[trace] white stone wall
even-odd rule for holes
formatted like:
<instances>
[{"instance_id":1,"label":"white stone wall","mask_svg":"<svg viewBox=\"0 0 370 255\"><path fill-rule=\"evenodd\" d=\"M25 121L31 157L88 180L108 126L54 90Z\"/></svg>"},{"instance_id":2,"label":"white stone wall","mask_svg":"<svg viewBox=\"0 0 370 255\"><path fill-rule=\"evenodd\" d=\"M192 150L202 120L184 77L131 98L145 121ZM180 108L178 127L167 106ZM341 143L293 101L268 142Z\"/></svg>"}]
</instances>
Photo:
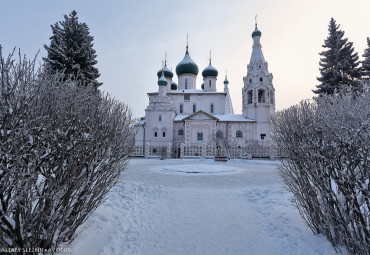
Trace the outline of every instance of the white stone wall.
<instances>
[{"instance_id":1,"label":"white stone wall","mask_svg":"<svg viewBox=\"0 0 370 255\"><path fill-rule=\"evenodd\" d=\"M226 98L224 93L189 93L190 97L189 101L184 101L184 93L177 94L175 93L168 93L167 95L171 100L176 110L177 114L183 115L188 114L193 114L193 105L196 105L196 111L202 110L203 111L212 114L225 114L225 100ZM181 103L183 106L183 113L180 113L180 107ZM211 104L213 104L214 111L215 112L211 113Z\"/></svg>"},{"instance_id":2,"label":"white stone wall","mask_svg":"<svg viewBox=\"0 0 370 255\"><path fill-rule=\"evenodd\" d=\"M142 125L136 125L135 128L135 146L142 146L146 145L144 143L144 126Z\"/></svg>"},{"instance_id":3,"label":"white stone wall","mask_svg":"<svg viewBox=\"0 0 370 255\"><path fill-rule=\"evenodd\" d=\"M146 110L145 136L145 143L148 143L152 145L166 145L169 143L173 144L173 121L175 114L173 111L159 110ZM157 133L157 136L154 134ZM165 133L165 136L162 134ZM160 119L161 116L161 121Z\"/></svg>"},{"instance_id":4,"label":"white stone wall","mask_svg":"<svg viewBox=\"0 0 370 255\"><path fill-rule=\"evenodd\" d=\"M184 90L188 89L188 90L192 89L196 89L196 76L192 74L182 74L178 79L178 89L180 90Z\"/></svg>"}]
</instances>

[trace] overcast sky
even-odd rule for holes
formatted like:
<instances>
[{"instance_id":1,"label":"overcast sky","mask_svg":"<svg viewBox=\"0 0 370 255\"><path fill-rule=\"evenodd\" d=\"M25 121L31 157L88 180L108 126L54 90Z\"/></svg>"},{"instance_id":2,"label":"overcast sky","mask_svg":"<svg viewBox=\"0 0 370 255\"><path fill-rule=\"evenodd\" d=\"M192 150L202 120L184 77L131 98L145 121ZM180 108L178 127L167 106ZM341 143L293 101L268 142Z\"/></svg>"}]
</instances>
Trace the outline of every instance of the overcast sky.
<instances>
[{"instance_id":1,"label":"overcast sky","mask_svg":"<svg viewBox=\"0 0 370 255\"><path fill-rule=\"evenodd\" d=\"M94 39L94 48L97 52L98 68L101 74L100 80L103 84L101 88L131 106L135 118L145 115L144 109L148 104L147 92L158 91L156 73L160 68L166 51L168 58L168 66L175 73L176 66L184 57L187 33L189 37L189 51L192 58L197 64L200 70L197 80L198 90L202 82L201 71L208 65L209 51L212 50L212 65L219 70L218 90L223 90L224 75L227 69L230 90L235 113L241 113L243 78L246 74L252 48L251 34L254 29L254 17L258 14L258 26L262 33L261 41L265 58L269 65L269 70L274 76L273 84L276 91L276 109L280 110L297 103L303 99L312 98L319 72L319 53L323 50L322 45L328 34L328 23L333 16L349 40L354 43L355 49L361 57L366 47L366 38L370 36L370 0L227 0L190 0L186 1L170 0L147 1L143 0L68 0L58 1L42 0L24 1L16 0L10 1L0 0L1 7L0 24L0 43L3 48L3 55L7 55L15 46L30 57L35 55L40 49L39 60L47 54L42 45L50 43L51 30L50 25L62 20L64 15L76 9L80 22L86 22ZM173 76L177 84L177 75Z\"/></svg>"}]
</instances>

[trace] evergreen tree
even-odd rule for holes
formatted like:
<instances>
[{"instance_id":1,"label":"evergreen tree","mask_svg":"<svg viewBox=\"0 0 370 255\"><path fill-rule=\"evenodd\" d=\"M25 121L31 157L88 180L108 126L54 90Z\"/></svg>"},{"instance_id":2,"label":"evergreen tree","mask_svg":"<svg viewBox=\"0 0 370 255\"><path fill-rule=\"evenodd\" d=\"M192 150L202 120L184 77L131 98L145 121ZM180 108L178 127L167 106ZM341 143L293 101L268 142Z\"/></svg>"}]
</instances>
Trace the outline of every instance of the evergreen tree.
<instances>
[{"instance_id":1,"label":"evergreen tree","mask_svg":"<svg viewBox=\"0 0 370 255\"><path fill-rule=\"evenodd\" d=\"M368 47L369 48L365 49L365 53L362 56L364 57L364 61L363 59L362 64L363 78L368 79L370 79L370 39L368 36L367 41Z\"/></svg>"},{"instance_id":2,"label":"evergreen tree","mask_svg":"<svg viewBox=\"0 0 370 255\"><path fill-rule=\"evenodd\" d=\"M96 52L93 48L93 38L89 33L89 29L86 23L79 23L76 11L72 11L68 16L64 15L65 20L59 22L54 25L51 25L53 35L50 38L51 41L50 46L44 45L48 55L44 60L46 69L51 73L60 72L65 73L65 79L70 78L77 81L86 86L91 84L96 88L102 84L97 81L97 79L100 75L98 70L95 66L97 63L96 56L97 58Z\"/></svg>"},{"instance_id":3,"label":"evergreen tree","mask_svg":"<svg viewBox=\"0 0 370 255\"><path fill-rule=\"evenodd\" d=\"M354 50L352 42L348 42L348 38L343 38L345 31L339 30L339 26L332 17L329 26L329 34L323 46L326 50L320 53L322 57L319 64L321 68L320 69L321 77L316 78L321 83L317 86L318 90L313 90L314 93L319 94L333 94L336 89L339 92L346 91L349 87L355 90L360 89L361 69L358 67L359 63L359 58L357 53L354 53Z\"/></svg>"}]
</instances>

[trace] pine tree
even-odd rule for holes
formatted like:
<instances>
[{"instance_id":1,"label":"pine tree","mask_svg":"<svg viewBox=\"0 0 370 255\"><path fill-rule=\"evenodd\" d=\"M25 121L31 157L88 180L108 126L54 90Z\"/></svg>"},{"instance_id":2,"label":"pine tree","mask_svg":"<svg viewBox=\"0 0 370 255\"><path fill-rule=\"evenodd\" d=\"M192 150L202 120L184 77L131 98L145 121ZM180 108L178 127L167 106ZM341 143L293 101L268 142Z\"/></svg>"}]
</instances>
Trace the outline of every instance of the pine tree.
<instances>
[{"instance_id":1,"label":"pine tree","mask_svg":"<svg viewBox=\"0 0 370 255\"><path fill-rule=\"evenodd\" d=\"M364 60L362 62L362 70L363 74L362 74L364 79L370 79L370 39L368 36L367 41L367 43L368 47L369 48L365 49L365 53L362 55L364 58Z\"/></svg>"},{"instance_id":2,"label":"pine tree","mask_svg":"<svg viewBox=\"0 0 370 255\"><path fill-rule=\"evenodd\" d=\"M320 69L321 77L316 78L321 83L317 86L318 90L313 90L314 93L319 94L333 94L334 91L343 92L350 88L354 90L360 89L361 69L358 67L359 63L359 58L357 53L354 53L354 50L352 42L348 42L348 38L343 38L345 31L339 30L339 26L332 17L329 26L329 35L325 41L323 47L328 49L320 53L322 57L319 64L321 68Z\"/></svg>"},{"instance_id":3,"label":"pine tree","mask_svg":"<svg viewBox=\"0 0 370 255\"><path fill-rule=\"evenodd\" d=\"M97 81L97 79L100 75L98 70L95 66L97 63L96 56L97 58L96 52L93 48L93 38L89 33L89 29L86 23L79 23L76 11L72 11L68 16L64 15L65 20L55 23L55 25L51 25L53 35L50 38L51 41L50 46L44 45L45 49L47 50L48 56L44 58L46 70L52 73L61 72L65 74L65 79L71 78L71 79L76 80L85 86L92 85L96 88L102 84Z\"/></svg>"}]
</instances>

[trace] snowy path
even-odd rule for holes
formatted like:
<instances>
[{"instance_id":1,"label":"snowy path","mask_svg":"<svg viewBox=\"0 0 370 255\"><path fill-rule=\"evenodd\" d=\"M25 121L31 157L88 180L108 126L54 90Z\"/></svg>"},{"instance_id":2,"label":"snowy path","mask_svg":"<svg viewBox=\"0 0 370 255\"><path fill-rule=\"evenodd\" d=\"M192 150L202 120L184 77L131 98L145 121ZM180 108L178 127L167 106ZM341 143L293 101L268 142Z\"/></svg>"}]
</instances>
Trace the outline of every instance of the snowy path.
<instances>
[{"instance_id":1,"label":"snowy path","mask_svg":"<svg viewBox=\"0 0 370 255\"><path fill-rule=\"evenodd\" d=\"M327 241L322 237L313 235L303 222L289 200L290 194L282 188L281 180L277 173L273 161L249 161L235 160L217 163L211 160L169 160L163 161L151 159L147 160L131 160L128 170L123 174L121 183L117 184L107 200L91 217L84 230L71 246L72 254L176 254L228 254L336 254ZM200 172L207 172L211 169L220 172L211 174L201 173L189 173L179 172L184 168Z\"/></svg>"}]
</instances>

